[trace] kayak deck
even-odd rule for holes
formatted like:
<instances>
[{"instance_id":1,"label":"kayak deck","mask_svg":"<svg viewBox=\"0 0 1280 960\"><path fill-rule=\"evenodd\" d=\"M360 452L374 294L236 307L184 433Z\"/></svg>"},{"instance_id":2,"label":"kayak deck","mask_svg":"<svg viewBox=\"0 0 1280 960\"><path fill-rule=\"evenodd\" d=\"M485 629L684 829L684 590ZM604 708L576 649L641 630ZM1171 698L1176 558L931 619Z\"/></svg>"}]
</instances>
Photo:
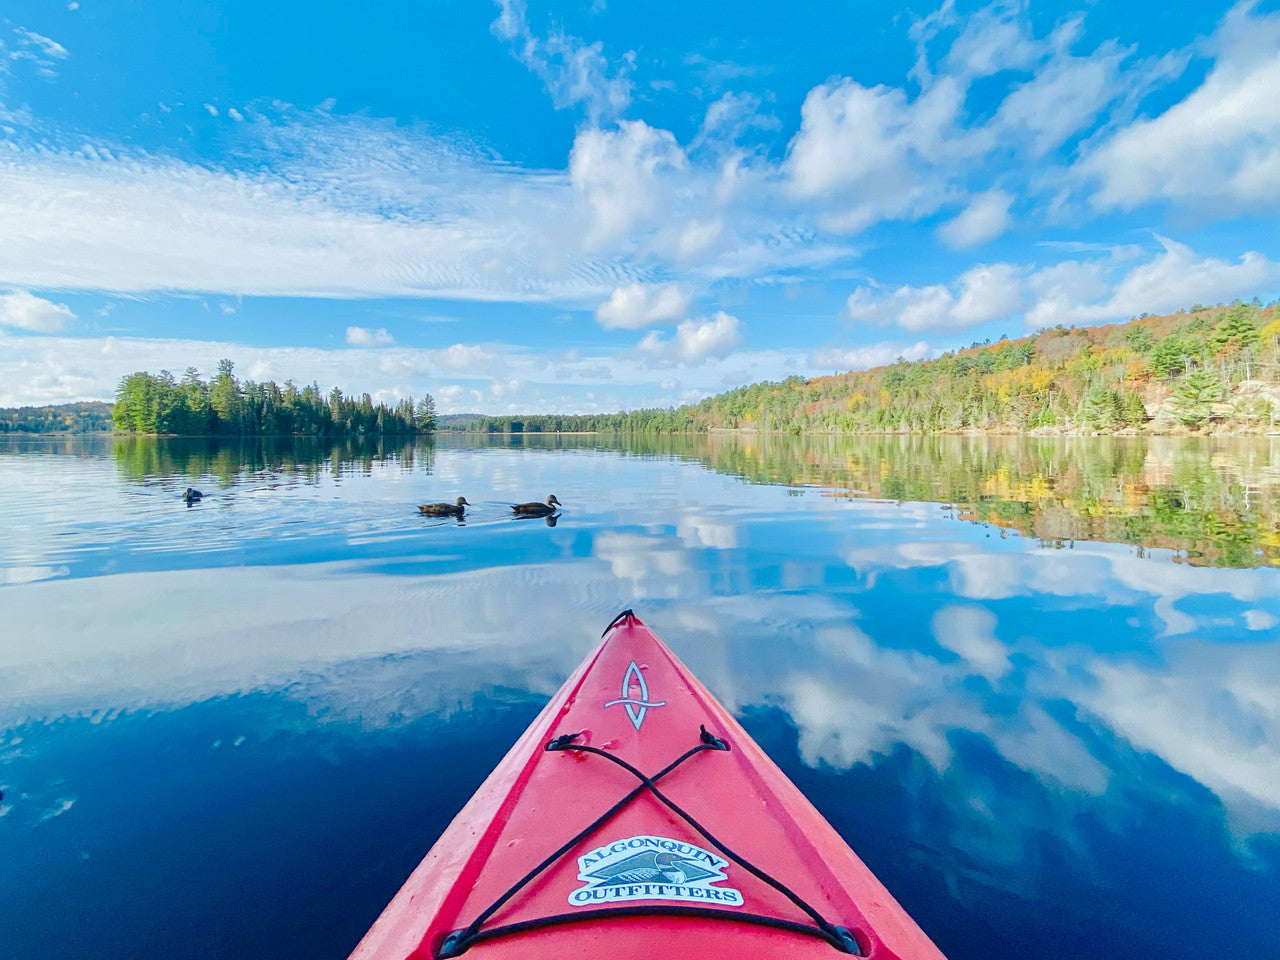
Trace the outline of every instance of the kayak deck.
<instances>
[{"instance_id":1,"label":"kayak deck","mask_svg":"<svg viewBox=\"0 0 1280 960\"><path fill-rule=\"evenodd\" d=\"M709 692L632 612L625 611L610 626L603 641L556 694L433 847L352 954L353 960L471 956L477 959L519 957L657 958L834 957L841 955L940 960L942 955L862 862Z\"/></svg>"}]
</instances>

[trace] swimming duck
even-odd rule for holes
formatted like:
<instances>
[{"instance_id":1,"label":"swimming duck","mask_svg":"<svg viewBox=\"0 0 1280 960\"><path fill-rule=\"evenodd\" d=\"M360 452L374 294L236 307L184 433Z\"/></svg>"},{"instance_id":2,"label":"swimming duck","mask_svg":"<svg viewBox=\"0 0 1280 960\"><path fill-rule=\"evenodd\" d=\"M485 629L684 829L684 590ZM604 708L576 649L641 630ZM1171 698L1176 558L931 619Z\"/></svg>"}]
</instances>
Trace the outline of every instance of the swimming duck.
<instances>
[{"instance_id":1,"label":"swimming duck","mask_svg":"<svg viewBox=\"0 0 1280 960\"><path fill-rule=\"evenodd\" d=\"M545 502L529 502L513 505L512 509L516 517L545 517L554 513L556 508L561 505L555 495L551 494L547 497Z\"/></svg>"},{"instance_id":2,"label":"swimming duck","mask_svg":"<svg viewBox=\"0 0 1280 960\"><path fill-rule=\"evenodd\" d=\"M419 505L418 509L422 515L439 517L448 516L463 517L465 506L471 506L465 497L459 496L455 504L444 502Z\"/></svg>"},{"instance_id":3,"label":"swimming duck","mask_svg":"<svg viewBox=\"0 0 1280 960\"><path fill-rule=\"evenodd\" d=\"M202 492L188 486L181 497L188 506L201 500L203 496Z\"/></svg>"}]
</instances>

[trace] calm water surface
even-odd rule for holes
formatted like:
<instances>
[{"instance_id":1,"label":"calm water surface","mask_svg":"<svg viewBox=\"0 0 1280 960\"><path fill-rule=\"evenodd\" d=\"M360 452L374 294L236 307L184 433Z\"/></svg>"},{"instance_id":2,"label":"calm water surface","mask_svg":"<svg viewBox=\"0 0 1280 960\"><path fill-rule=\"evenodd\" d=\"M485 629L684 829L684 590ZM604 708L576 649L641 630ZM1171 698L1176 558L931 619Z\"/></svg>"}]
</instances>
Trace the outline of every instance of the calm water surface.
<instances>
[{"instance_id":1,"label":"calm water surface","mask_svg":"<svg viewBox=\"0 0 1280 960\"><path fill-rule=\"evenodd\" d=\"M345 957L460 806L621 609L632 606L745 724L951 958L1150 958L1201 952L1276 957L1280 948L1280 452L1271 441L1209 447L1172 442L672 439L610 449L589 437L333 449L304 445L99 440L0 441L0 958ZM510 520L507 504L555 493L566 506L557 524ZM464 495L474 504L464 523L419 517L414 504ZM178 497L191 484L208 496L190 509Z\"/></svg>"}]
</instances>

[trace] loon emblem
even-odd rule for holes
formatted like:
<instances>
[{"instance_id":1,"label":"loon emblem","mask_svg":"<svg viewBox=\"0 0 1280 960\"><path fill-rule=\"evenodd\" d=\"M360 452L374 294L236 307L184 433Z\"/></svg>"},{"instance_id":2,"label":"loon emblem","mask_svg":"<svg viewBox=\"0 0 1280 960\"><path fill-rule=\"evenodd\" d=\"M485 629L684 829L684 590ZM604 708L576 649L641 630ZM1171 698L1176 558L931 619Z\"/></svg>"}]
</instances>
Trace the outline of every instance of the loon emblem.
<instances>
[{"instance_id":1,"label":"loon emblem","mask_svg":"<svg viewBox=\"0 0 1280 960\"><path fill-rule=\"evenodd\" d=\"M623 677L621 685L621 697L604 703L604 707L623 705L635 729L639 731L649 708L665 705L665 701L650 702L647 684L643 675L635 661L631 661Z\"/></svg>"},{"instance_id":2,"label":"loon emblem","mask_svg":"<svg viewBox=\"0 0 1280 960\"><path fill-rule=\"evenodd\" d=\"M727 878L725 872L728 861L695 845L663 837L639 836L619 840L596 849L578 858L580 878L586 885L573 891L568 899L571 906L586 906L641 900L693 901L735 907L743 906L742 892L732 888L713 885Z\"/></svg>"}]
</instances>

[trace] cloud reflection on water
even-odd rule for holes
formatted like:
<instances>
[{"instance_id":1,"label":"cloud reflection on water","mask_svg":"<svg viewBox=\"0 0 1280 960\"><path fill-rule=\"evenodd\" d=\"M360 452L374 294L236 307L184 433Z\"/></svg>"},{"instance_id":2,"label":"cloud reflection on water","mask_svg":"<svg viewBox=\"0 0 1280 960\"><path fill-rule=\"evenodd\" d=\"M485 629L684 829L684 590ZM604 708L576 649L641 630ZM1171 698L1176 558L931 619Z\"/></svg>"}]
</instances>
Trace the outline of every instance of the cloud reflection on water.
<instances>
[{"instance_id":1,"label":"cloud reflection on water","mask_svg":"<svg viewBox=\"0 0 1280 960\"><path fill-rule=\"evenodd\" d=\"M925 760L937 778L953 776L974 737L1072 808L1135 778L1131 760L1099 749L1098 730L1192 778L1219 796L1240 832L1274 829L1280 821L1280 648L1269 631L1280 611L1271 570L1193 568L1135 555L1129 547L1082 543L1057 551L1017 538L1001 540L944 516L936 505L787 496L778 488L748 487L675 464L585 456L542 458L524 472L518 456L438 456L436 482L462 487L493 467L499 489L537 482L563 491L612 489L570 516L562 541L508 525L432 531L436 540L397 540L351 520L347 543L375 553L343 561L137 572L10 585L0 597L9 629L0 641L0 683L7 692L0 722L144 707L163 709L250 690L278 691L313 705L315 715L359 716L363 725L393 724L463 705L475 689L505 686L546 696L555 690L617 610L633 605L732 709L779 706L796 726L804 762L841 769L880 762L905 746ZM992 831L1004 815L999 796L969 776L953 801ZM633 469L679 476L680 489L655 484L643 509L628 511L617 479Z\"/></svg>"},{"instance_id":2,"label":"cloud reflection on water","mask_svg":"<svg viewBox=\"0 0 1280 960\"><path fill-rule=\"evenodd\" d=\"M570 564L525 565L388 577L349 563L142 573L25 585L27 599L8 614L12 629L0 644L0 676L10 694L7 720L146 705L178 705L228 693L285 687L313 677L292 695L315 697L374 722L383 684L404 683L403 672L370 665L424 650L456 657L457 670L440 669L438 696L408 705L411 711L437 711L475 685L504 685L548 695L589 647L601 624L621 606L647 600L649 619L733 708L779 704L796 723L805 762L842 768L875 761L905 743L943 775L956 761L954 734L962 730L985 737L1004 759L1056 789L1096 796L1106 791L1112 773L1077 730L1063 724L1048 707L1066 701L1083 723L1102 723L1110 732L1214 790L1246 829L1263 829L1280 811L1280 650L1273 642L1233 643L1189 637L1155 651L1111 651L1105 638L1074 634L1068 617L1046 615L1031 633L1014 636L1001 626L1009 601L1028 595L1069 597L1073 606L1115 607L1117 616L1147 604L1169 631L1193 631L1161 608L1208 587L1230 620L1260 609L1267 571L1183 569L1139 559L1113 548L1079 549L1070 560L1020 544L998 555L957 555L962 545L945 541L853 550L861 579L845 596L751 590L710 597L706 579L726 560L700 536L599 530L590 556ZM957 597L929 614L933 642L902 644L861 615L855 603L874 579L915 566L948 569ZM703 529L688 510L683 529ZM731 522L720 515L709 528L723 531ZM736 544L739 534L711 539Z\"/></svg>"}]
</instances>

